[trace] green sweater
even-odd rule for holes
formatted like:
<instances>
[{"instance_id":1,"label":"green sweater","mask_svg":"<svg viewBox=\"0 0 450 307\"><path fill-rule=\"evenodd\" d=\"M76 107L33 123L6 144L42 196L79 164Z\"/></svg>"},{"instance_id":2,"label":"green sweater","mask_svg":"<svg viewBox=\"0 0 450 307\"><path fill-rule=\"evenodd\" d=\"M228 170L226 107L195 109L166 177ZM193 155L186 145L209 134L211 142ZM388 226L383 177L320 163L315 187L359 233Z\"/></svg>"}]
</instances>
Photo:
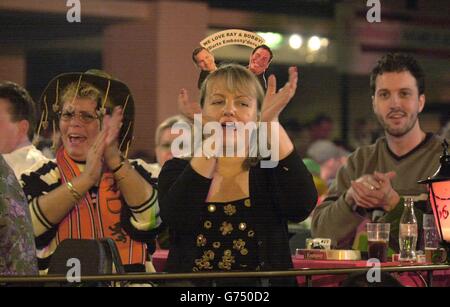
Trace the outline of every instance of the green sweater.
<instances>
[{"instance_id":1,"label":"green sweater","mask_svg":"<svg viewBox=\"0 0 450 307\"><path fill-rule=\"evenodd\" d=\"M351 180L355 180L366 174L371 174L375 171L382 172L395 171L397 175L391 182L394 190L403 198L398 205L389 213L377 211L381 214L380 221L391 222L390 245L394 250L398 250L398 239L399 221L404 208L402 200L406 197L411 197L416 201L415 212L421 230L422 216L428 197L426 185L418 184L417 181L433 175L439 167L439 158L442 152L441 140L432 134L427 134L425 140L407 154L399 157L390 151L385 137L378 139L375 144L358 148L355 152L351 154L346 165L339 170L336 178L331 187L327 197L314 211L312 219L312 237L332 238L332 246L341 249L355 248L365 250L362 246L355 242L357 235L362 229L363 222L372 219L373 212L369 212L360 207L353 207L345 202L344 197L351 184Z\"/></svg>"}]
</instances>

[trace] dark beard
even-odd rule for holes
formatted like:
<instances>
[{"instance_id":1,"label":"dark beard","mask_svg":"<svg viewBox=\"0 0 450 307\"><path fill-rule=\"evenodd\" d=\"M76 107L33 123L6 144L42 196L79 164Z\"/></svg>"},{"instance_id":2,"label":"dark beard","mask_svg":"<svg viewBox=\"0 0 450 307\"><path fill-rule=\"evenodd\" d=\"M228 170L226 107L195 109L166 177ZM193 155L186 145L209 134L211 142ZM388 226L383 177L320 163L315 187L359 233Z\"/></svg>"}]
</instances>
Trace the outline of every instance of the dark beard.
<instances>
[{"instance_id":1,"label":"dark beard","mask_svg":"<svg viewBox=\"0 0 450 307\"><path fill-rule=\"evenodd\" d=\"M402 137L411 131L415 125L418 119L418 117L416 113L414 120L413 118L411 121L409 117L406 125L399 130L399 129L392 130L386 122L377 114L376 116L380 124L383 128L385 132L386 133L394 137L398 138Z\"/></svg>"}]
</instances>

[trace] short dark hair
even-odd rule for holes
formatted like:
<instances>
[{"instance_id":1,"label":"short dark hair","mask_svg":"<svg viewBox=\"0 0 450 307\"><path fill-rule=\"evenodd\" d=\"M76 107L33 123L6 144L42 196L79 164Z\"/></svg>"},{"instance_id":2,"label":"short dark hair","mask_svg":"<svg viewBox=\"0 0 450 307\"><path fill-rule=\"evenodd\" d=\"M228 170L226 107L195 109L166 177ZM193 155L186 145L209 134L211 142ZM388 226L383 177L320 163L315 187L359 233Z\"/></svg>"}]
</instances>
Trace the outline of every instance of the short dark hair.
<instances>
[{"instance_id":1,"label":"short dark hair","mask_svg":"<svg viewBox=\"0 0 450 307\"><path fill-rule=\"evenodd\" d=\"M421 67L414 57L408 54L400 53L388 53L381 58L373 69L370 76L370 82L371 94L374 95L375 93L376 82L376 78L386 72L402 72L406 71L410 72L412 76L416 79L416 83L418 88L419 95L424 94L425 90L425 78L424 73Z\"/></svg>"},{"instance_id":2,"label":"short dark hair","mask_svg":"<svg viewBox=\"0 0 450 307\"><path fill-rule=\"evenodd\" d=\"M273 53L271 49L267 45L263 44L264 45L260 45L253 49L253 50L251 54L253 55L257 50L261 48L267 50L269 52L270 56L269 62L271 61L273 57Z\"/></svg>"},{"instance_id":3,"label":"short dark hair","mask_svg":"<svg viewBox=\"0 0 450 307\"><path fill-rule=\"evenodd\" d=\"M199 48L195 48L192 53L192 58L193 62L197 65L196 55L202 51L205 50L209 53L210 53L206 48L202 47L197 47Z\"/></svg>"},{"instance_id":4,"label":"short dark hair","mask_svg":"<svg viewBox=\"0 0 450 307\"><path fill-rule=\"evenodd\" d=\"M9 101L10 107L10 112L12 120L16 122L23 120L27 120L29 124L28 132L27 132L29 140L32 141L34 136L34 132L36 125L36 108L35 103L30 95L26 89L17 84L9 81L0 82L0 98L4 99Z\"/></svg>"}]
</instances>

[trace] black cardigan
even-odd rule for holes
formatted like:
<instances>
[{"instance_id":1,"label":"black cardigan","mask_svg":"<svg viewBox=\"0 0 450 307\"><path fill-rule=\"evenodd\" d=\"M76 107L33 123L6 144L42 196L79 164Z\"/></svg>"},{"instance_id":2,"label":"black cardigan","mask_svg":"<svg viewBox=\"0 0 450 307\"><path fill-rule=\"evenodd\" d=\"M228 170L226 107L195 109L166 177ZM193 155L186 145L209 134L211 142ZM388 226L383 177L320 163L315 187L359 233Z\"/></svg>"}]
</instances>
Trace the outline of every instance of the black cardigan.
<instances>
[{"instance_id":1,"label":"black cardigan","mask_svg":"<svg viewBox=\"0 0 450 307\"><path fill-rule=\"evenodd\" d=\"M299 222L307 218L317 202L317 193L311 175L307 170L301 159L294 150L289 156L279 162L278 166L274 168L261 168L259 164L250 168L249 183L251 202L254 206L256 235L258 239L258 250L259 264L262 270L285 270L293 267L288 240L287 220ZM170 228L170 249L167 264L165 269L169 272L192 272L192 266L197 255L196 235L200 229L201 209L206 200L210 185L212 180L204 177L194 171L188 161L175 158L166 162L159 176L158 194L162 220Z\"/></svg>"}]
</instances>

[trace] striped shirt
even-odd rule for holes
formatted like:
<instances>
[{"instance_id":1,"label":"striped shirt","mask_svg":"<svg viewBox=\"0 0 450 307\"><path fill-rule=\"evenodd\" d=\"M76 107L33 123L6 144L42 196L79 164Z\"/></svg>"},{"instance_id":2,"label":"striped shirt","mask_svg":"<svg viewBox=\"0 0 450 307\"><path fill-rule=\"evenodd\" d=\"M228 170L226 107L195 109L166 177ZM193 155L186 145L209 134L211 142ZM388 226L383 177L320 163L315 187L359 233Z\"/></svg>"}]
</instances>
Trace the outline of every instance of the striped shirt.
<instances>
[{"instance_id":1,"label":"striped shirt","mask_svg":"<svg viewBox=\"0 0 450 307\"><path fill-rule=\"evenodd\" d=\"M55 225L49 222L41 210L38 201L39 197L46 194L59 187L62 183L60 172L55 160L44 160L36 164L30 169L21 175L21 184L28 200L36 243L39 268L42 270L47 268L51 256L59 243L57 232L59 225ZM162 224L159 215L159 206L157 200L157 193L155 180L151 178L150 166L142 160L129 160L132 167L148 182L154 187L152 196L146 202L139 206L131 208L125 205L128 219L121 219L120 225L111 229L111 234L105 236L112 237L117 242L130 242L137 241L147 244L147 247L152 253L153 243L157 228ZM106 235L101 231L97 232L93 238L87 238L82 235L81 227L89 227L89 224L93 224L92 220L90 221L82 221L71 227L78 227L79 238L90 239L102 238ZM108 214L124 214L122 208L124 205L123 196L120 208L109 208L96 214L101 224L102 216ZM94 186L88 191L95 205L97 199L98 187ZM85 165L76 163L81 172L83 173ZM144 263L147 255L143 253L142 258L142 263ZM125 265L130 262L122 257L122 261ZM142 241L142 235L146 237ZM72 210L76 210L76 205Z\"/></svg>"}]
</instances>

